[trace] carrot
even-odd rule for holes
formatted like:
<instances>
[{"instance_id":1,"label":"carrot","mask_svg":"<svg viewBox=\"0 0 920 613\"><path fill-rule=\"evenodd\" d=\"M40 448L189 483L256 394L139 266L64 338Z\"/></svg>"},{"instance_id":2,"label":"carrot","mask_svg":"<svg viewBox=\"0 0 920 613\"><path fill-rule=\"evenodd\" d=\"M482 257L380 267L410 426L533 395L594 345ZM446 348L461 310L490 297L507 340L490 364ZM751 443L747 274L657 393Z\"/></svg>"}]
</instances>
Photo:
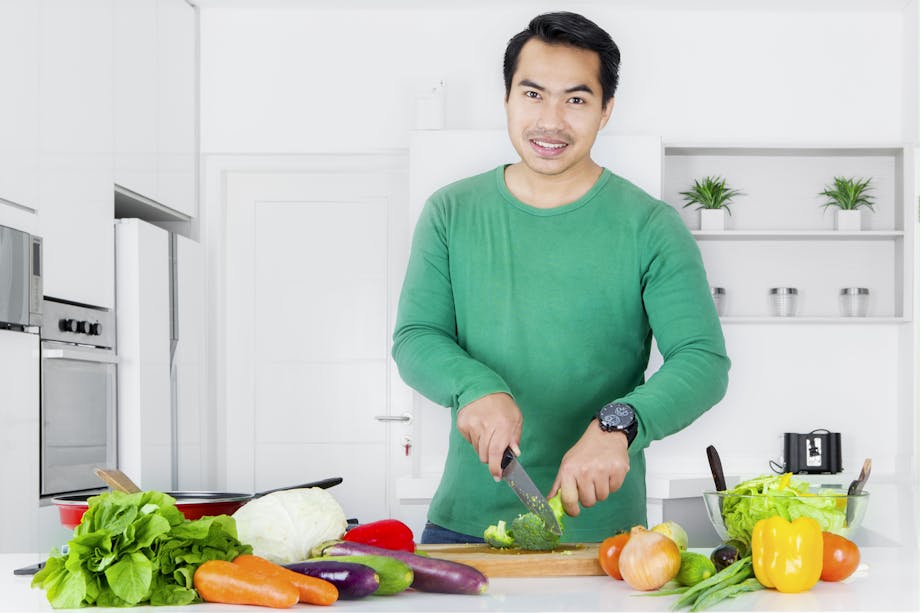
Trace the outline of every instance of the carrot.
<instances>
[{"instance_id":1,"label":"carrot","mask_svg":"<svg viewBox=\"0 0 920 613\"><path fill-rule=\"evenodd\" d=\"M300 573L290 570L258 556L245 554L236 557L232 562L247 570L261 574L269 577L286 580L295 586L299 592L300 602L316 605L330 605L336 601L339 595L337 587L329 581Z\"/></svg>"},{"instance_id":2,"label":"carrot","mask_svg":"<svg viewBox=\"0 0 920 613\"><path fill-rule=\"evenodd\" d=\"M265 606L276 608L287 608L293 606L298 600L298 590L289 582L260 574L223 560L210 560L200 565L193 577L194 586L204 601L217 603Z\"/></svg>"}]
</instances>

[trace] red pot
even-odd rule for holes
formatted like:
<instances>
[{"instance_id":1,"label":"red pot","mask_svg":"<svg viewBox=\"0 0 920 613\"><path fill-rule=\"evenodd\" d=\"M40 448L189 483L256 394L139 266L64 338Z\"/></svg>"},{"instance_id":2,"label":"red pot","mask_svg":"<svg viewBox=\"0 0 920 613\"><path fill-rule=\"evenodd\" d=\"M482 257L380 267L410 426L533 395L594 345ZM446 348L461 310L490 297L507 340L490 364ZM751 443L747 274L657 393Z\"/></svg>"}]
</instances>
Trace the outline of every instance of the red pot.
<instances>
[{"instance_id":1,"label":"red pot","mask_svg":"<svg viewBox=\"0 0 920 613\"><path fill-rule=\"evenodd\" d=\"M192 520L206 516L231 515L248 501L276 491L305 488L318 487L325 489L342 483L342 478L338 477L310 483L280 488L252 494L199 491L165 492L176 499L176 506L188 520ZM88 508L88 498L99 494L76 494L55 497L51 501L58 507L61 524L67 528L73 529L81 522L83 515Z\"/></svg>"}]
</instances>

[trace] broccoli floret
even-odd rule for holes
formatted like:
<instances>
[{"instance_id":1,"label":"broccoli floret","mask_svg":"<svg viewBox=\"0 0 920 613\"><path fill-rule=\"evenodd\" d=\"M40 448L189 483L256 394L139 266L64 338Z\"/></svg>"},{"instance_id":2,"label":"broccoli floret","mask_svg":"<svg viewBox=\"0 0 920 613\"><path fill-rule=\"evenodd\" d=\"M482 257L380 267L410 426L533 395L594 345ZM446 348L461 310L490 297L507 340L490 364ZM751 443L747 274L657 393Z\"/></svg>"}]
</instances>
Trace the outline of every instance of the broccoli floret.
<instances>
[{"instance_id":1,"label":"broccoli floret","mask_svg":"<svg viewBox=\"0 0 920 613\"><path fill-rule=\"evenodd\" d=\"M553 550L559 542L560 536L549 531L540 517L533 513L525 513L512 520L510 530L503 519L496 524L487 527L483 535L484 540L491 546L497 548L508 548L517 547L528 550ZM548 500L550 506L561 528L564 528L563 523L564 514L560 493Z\"/></svg>"},{"instance_id":2,"label":"broccoli floret","mask_svg":"<svg viewBox=\"0 0 920 613\"><path fill-rule=\"evenodd\" d=\"M560 535L556 535L547 529L542 519L534 513L526 513L515 518L512 522L510 530L518 547L529 550L552 550L557 546L560 540ZM559 493L548 501L553 512L561 528L564 528L563 523L564 512L560 495Z\"/></svg>"},{"instance_id":3,"label":"broccoli floret","mask_svg":"<svg viewBox=\"0 0 920 613\"><path fill-rule=\"evenodd\" d=\"M500 520L496 525L492 525L486 528L484 532L484 540L491 546L497 548L510 548L515 546L514 538L510 532L506 530L506 521Z\"/></svg>"}]
</instances>

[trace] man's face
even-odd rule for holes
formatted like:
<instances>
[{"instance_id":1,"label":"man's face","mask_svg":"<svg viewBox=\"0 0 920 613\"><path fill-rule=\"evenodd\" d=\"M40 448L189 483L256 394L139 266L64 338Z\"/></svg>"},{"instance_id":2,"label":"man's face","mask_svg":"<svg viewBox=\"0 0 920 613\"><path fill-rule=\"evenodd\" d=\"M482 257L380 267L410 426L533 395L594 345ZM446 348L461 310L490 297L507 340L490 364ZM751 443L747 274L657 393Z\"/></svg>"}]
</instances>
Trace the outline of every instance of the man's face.
<instances>
[{"instance_id":1,"label":"man's face","mask_svg":"<svg viewBox=\"0 0 920 613\"><path fill-rule=\"evenodd\" d=\"M600 73L600 60L596 52L565 45L550 45L533 37L522 47L506 104L508 130L513 146L529 169L542 175L562 175L568 172L576 173L591 163L590 152L599 130L606 124L613 107L612 99L604 109Z\"/></svg>"}]
</instances>

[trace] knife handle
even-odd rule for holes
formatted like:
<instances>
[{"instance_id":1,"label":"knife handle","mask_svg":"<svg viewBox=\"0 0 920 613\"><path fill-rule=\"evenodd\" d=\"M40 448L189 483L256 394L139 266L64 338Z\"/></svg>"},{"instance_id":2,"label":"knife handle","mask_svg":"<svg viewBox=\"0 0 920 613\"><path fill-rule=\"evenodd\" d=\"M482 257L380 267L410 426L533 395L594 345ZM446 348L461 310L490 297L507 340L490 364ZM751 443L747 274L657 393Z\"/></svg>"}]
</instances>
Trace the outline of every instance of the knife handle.
<instances>
[{"instance_id":1,"label":"knife handle","mask_svg":"<svg viewBox=\"0 0 920 613\"><path fill-rule=\"evenodd\" d=\"M726 483L720 457L714 446L710 445L706 450L715 486L717 491L726 491Z\"/></svg>"},{"instance_id":2,"label":"knife handle","mask_svg":"<svg viewBox=\"0 0 920 613\"><path fill-rule=\"evenodd\" d=\"M501 469L504 470L514 459L514 454L510 447L507 447L503 454L501 462Z\"/></svg>"}]
</instances>

